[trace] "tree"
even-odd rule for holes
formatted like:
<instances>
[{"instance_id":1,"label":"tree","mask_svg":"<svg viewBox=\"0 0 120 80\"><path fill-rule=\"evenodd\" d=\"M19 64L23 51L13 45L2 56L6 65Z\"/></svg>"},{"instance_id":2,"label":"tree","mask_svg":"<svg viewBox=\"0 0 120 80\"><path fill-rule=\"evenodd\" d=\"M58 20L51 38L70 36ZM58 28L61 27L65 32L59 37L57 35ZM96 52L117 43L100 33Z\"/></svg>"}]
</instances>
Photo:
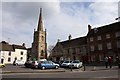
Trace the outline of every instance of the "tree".
<instances>
[{"instance_id":1,"label":"tree","mask_svg":"<svg viewBox=\"0 0 120 80\"><path fill-rule=\"evenodd\" d=\"M54 48L54 45L49 45L48 47L48 51L47 49L49 55L53 54L52 53L52 49Z\"/></svg>"}]
</instances>

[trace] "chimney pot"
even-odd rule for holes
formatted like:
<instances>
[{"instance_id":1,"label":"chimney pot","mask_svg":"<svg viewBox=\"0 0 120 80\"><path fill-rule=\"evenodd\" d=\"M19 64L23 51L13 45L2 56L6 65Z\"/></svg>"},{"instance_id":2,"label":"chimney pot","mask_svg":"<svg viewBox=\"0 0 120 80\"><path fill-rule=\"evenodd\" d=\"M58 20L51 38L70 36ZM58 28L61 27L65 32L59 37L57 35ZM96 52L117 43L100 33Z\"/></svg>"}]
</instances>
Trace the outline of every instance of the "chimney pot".
<instances>
[{"instance_id":1,"label":"chimney pot","mask_svg":"<svg viewBox=\"0 0 120 80\"><path fill-rule=\"evenodd\" d=\"M25 47L25 43L24 43L21 45Z\"/></svg>"},{"instance_id":2,"label":"chimney pot","mask_svg":"<svg viewBox=\"0 0 120 80\"><path fill-rule=\"evenodd\" d=\"M90 33L91 29L91 25L88 25L88 30Z\"/></svg>"},{"instance_id":3,"label":"chimney pot","mask_svg":"<svg viewBox=\"0 0 120 80\"><path fill-rule=\"evenodd\" d=\"M72 38L71 34L69 34L68 39L71 40L71 36Z\"/></svg>"}]
</instances>

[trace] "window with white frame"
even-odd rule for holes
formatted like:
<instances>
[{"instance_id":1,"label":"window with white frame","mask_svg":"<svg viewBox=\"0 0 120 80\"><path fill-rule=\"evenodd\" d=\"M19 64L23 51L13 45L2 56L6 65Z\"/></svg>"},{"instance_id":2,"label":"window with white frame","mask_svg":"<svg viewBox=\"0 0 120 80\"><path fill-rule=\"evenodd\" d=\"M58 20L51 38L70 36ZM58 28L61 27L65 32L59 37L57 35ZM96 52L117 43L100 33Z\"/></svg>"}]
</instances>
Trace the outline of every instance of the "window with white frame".
<instances>
[{"instance_id":1,"label":"window with white frame","mask_svg":"<svg viewBox=\"0 0 120 80\"><path fill-rule=\"evenodd\" d=\"M23 55L23 51L21 51L21 55Z\"/></svg>"},{"instance_id":2,"label":"window with white frame","mask_svg":"<svg viewBox=\"0 0 120 80\"><path fill-rule=\"evenodd\" d=\"M115 33L116 37L120 37L120 31L119 31Z\"/></svg>"},{"instance_id":3,"label":"window with white frame","mask_svg":"<svg viewBox=\"0 0 120 80\"><path fill-rule=\"evenodd\" d=\"M90 42L93 42L93 37L90 37Z\"/></svg>"},{"instance_id":4,"label":"window with white frame","mask_svg":"<svg viewBox=\"0 0 120 80\"><path fill-rule=\"evenodd\" d=\"M106 38L109 39L110 38L110 34L106 34Z\"/></svg>"},{"instance_id":5,"label":"window with white frame","mask_svg":"<svg viewBox=\"0 0 120 80\"><path fill-rule=\"evenodd\" d=\"M8 59L8 62L12 61L11 60L10 56Z\"/></svg>"},{"instance_id":6,"label":"window with white frame","mask_svg":"<svg viewBox=\"0 0 120 80\"><path fill-rule=\"evenodd\" d=\"M102 44L98 44L98 50L102 50Z\"/></svg>"},{"instance_id":7,"label":"window with white frame","mask_svg":"<svg viewBox=\"0 0 120 80\"><path fill-rule=\"evenodd\" d=\"M90 50L93 51L94 51L94 46L92 46L94 45L90 46Z\"/></svg>"},{"instance_id":8,"label":"window with white frame","mask_svg":"<svg viewBox=\"0 0 120 80\"><path fill-rule=\"evenodd\" d=\"M117 48L120 48L120 40L118 41L117 42Z\"/></svg>"},{"instance_id":9,"label":"window with white frame","mask_svg":"<svg viewBox=\"0 0 120 80\"><path fill-rule=\"evenodd\" d=\"M107 49L112 49L111 43L109 41L107 44Z\"/></svg>"},{"instance_id":10,"label":"window with white frame","mask_svg":"<svg viewBox=\"0 0 120 80\"><path fill-rule=\"evenodd\" d=\"M23 60L23 57L19 58L22 60Z\"/></svg>"},{"instance_id":11,"label":"window with white frame","mask_svg":"<svg viewBox=\"0 0 120 80\"><path fill-rule=\"evenodd\" d=\"M101 40L101 36L99 34L98 39L99 40Z\"/></svg>"},{"instance_id":12,"label":"window with white frame","mask_svg":"<svg viewBox=\"0 0 120 80\"><path fill-rule=\"evenodd\" d=\"M8 55L11 56L11 52L10 50Z\"/></svg>"}]
</instances>

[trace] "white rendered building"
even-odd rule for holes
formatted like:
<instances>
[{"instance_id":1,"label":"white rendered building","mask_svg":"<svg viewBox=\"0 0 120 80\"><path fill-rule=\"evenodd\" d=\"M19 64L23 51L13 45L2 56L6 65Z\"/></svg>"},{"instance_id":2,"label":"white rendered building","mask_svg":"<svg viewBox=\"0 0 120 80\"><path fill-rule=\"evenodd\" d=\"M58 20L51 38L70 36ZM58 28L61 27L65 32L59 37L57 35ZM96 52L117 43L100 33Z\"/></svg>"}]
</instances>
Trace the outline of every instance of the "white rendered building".
<instances>
[{"instance_id":1,"label":"white rendered building","mask_svg":"<svg viewBox=\"0 0 120 80\"><path fill-rule=\"evenodd\" d=\"M11 64L13 64L13 62L15 59L24 61L24 63L27 59L27 50L24 44L22 45L13 45L15 44L11 45L8 43L4 41L3 40L0 44L0 63Z\"/></svg>"}]
</instances>

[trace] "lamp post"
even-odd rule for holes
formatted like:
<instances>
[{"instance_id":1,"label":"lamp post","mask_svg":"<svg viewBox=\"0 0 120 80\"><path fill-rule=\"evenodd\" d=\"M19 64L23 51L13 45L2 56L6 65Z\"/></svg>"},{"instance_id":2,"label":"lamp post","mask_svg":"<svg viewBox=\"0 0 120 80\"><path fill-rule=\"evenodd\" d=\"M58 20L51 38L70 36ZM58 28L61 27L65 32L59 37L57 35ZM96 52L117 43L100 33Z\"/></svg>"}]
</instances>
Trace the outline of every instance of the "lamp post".
<instances>
[{"instance_id":1,"label":"lamp post","mask_svg":"<svg viewBox=\"0 0 120 80\"><path fill-rule=\"evenodd\" d=\"M72 54L70 54L70 41L72 36L70 35L68 36L69 42L69 49L68 47L70 56L70 62L72 59ZM72 72L72 64L70 64L70 69Z\"/></svg>"}]
</instances>

